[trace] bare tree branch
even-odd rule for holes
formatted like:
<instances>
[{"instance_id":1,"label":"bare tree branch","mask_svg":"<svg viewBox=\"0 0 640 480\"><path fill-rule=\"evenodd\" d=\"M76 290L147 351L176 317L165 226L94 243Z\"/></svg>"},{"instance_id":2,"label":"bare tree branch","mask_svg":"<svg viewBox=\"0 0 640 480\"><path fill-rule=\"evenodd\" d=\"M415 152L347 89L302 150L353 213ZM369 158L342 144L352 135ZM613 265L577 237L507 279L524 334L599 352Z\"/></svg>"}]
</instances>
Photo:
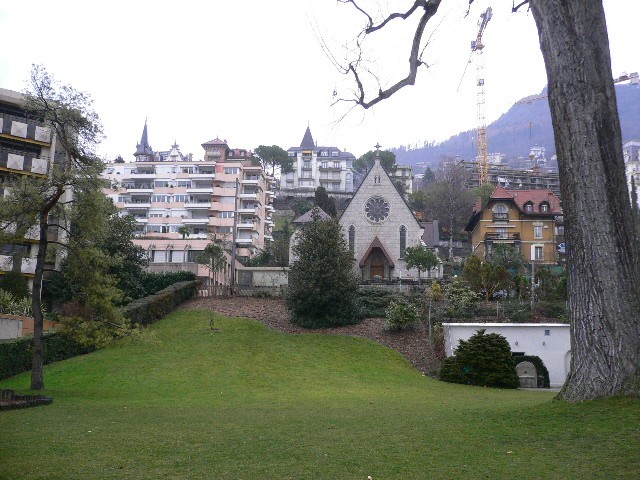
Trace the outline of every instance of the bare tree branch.
<instances>
[{"instance_id":1,"label":"bare tree branch","mask_svg":"<svg viewBox=\"0 0 640 480\"><path fill-rule=\"evenodd\" d=\"M416 0L410 9L404 13L393 13L388 16L378 25L374 25L370 16L365 12L352 0L340 0L344 3L351 3L355 8L363 13L367 16L369 23L364 32L365 35L379 30L394 19L399 18L404 20L411 16L414 12L420 8L424 11L415 30L409 58L409 71L406 77L405 77L387 89L383 89L379 87L378 95L374 98L370 100L365 99L365 90L358 69L360 59L349 64L346 71L353 74L357 87L356 98L348 101L352 101L366 109L370 108L385 99L391 96L401 89L407 86L414 85L418 68L422 65L426 65L422 60L420 54L420 47L425 28L428 22L436 13L442 0Z\"/></svg>"},{"instance_id":2,"label":"bare tree branch","mask_svg":"<svg viewBox=\"0 0 640 480\"><path fill-rule=\"evenodd\" d=\"M515 5L515 0L512 7L512 12L514 13L518 11L520 7L525 6L523 5L529 4L529 0L523 0L522 2L517 5Z\"/></svg>"}]
</instances>

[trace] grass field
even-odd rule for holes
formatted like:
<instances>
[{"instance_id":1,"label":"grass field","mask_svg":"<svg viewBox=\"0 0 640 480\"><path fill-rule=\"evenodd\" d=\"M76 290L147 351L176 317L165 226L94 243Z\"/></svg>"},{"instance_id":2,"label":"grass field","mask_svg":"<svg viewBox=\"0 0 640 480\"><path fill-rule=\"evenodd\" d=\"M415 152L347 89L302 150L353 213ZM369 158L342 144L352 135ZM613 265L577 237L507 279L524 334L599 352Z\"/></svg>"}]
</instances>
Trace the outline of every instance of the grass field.
<instances>
[{"instance_id":1,"label":"grass field","mask_svg":"<svg viewBox=\"0 0 640 480\"><path fill-rule=\"evenodd\" d=\"M46 394L55 397L53 405L0 413L0 479L367 479L482 479L611 479L640 477L640 401L623 398L577 404L554 402L551 392L509 391L446 384L421 375L399 354L367 340L337 336L289 335L270 331L257 322L216 317L214 333L209 328L210 312L192 310L176 312L152 327L144 339L45 367ZM0 388L14 388L23 393L29 384L27 374L0 382Z\"/></svg>"}]
</instances>

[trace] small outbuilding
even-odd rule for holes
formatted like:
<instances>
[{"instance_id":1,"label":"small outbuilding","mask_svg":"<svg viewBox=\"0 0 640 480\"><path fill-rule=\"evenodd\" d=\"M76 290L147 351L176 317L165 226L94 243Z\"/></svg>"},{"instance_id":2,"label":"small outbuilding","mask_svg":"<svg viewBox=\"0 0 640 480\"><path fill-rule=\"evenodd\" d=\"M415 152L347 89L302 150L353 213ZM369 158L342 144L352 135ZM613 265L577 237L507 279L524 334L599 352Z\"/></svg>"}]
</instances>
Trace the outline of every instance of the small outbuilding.
<instances>
[{"instance_id":1,"label":"small outbuilding","mask_svg":"<svg viewBox=\"0 0 640 480\"><path fill-rule=\"evenodd\" d=\"M570 324L546 323L542 324L532 323L443 323L445 346L445 352L447 356L452 356L460 340L467 340L479 330L483 329L488 333L500 334L506 338L514 355L537 356L542 360L549 373L550 387L561 387L564 383L568 374L571 360L570 339ZM519 373L522 385L532 373L526 369L529 365L521 365Z\"/></svg>"}]
</instances>

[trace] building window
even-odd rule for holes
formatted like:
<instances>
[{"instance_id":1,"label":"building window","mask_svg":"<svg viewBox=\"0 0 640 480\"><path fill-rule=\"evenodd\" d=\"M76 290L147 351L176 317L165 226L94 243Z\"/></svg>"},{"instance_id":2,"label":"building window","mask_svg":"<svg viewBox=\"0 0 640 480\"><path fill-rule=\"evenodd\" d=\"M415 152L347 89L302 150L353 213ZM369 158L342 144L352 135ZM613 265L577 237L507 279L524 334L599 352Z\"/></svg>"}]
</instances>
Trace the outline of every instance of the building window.
<instances>
[{"instance_id":1,"label":"building window","mask_svg":"<svg viewBox=\"0 0 640 480\"><path fill-rule=\"evenodd\" d=\"M500 239L507 239L508 237L508 231L506 227L499 227L495 229L495 238Z\"/></svg>"},{"instance_id":2,"label":"building window","mask_svg":"<svg viewBox=\"0 0 640 480\"><path fill-rule=\"evenodd\" d=\"M542 229L543 229L542 225L534 225L534 238L539 239L540 239L544 236L543 235Z\"/></svg>"},{"instance_id":3,"label":"building window","mask_svg":"<svg viewBox=\"0 0 640 480\"><path fill-rule=\"evenodd\" d=\"M507 221L508 219L508 209L506 205L502 204L497 204L493 206L493 221Z\"/></svg>"},{"instance_id":4,"label":"building window","mask_svg":"<svg viewBox=\"0 0 640 480\"><path fill-rule=\"evenodd\" d=\"M332 150L331 152L331 156L334 157L338 157L339 155L339 151L335 150Z\"/></svg>"},{"instance_id":5,"label":"building window","mask_svg":"<svg viewBox=\"0 0 640 480\"><path fill-rule=\"evenodd\" d=\"M564 234L564 226L556 226L556 235L561 236L565 235Z\"/></svg>"},{"instance_id":6,"label":"building window","mask_svg":"<svg viewBox=\"0 0 640 480\"><path fill-rule=\"evenodd\" d=\"M544 260L543 250L543 246L541 245L534 245L532 246L533 252L533 260L540 261Z\"/></svg>"},{"instance_id":7,"label":"building window","mask_svg":"<svg viewBox=\"0 0 640 480\"><path fill-rule=\"evenodd\" d=\"M550 208L549 204L546 202L544 202L540 204L540 211L543 212L548 212Z\"/></svg>"},{"instance_id":8,"label":"building window","mask_svg":"<svg viewBox=\"0 0 640 480\"><path fill-rule=\"evenodd\" d=\"M238 174L240 173L240 169L237 167L225 167L224 169L224 173L227 174Z\"/></svg>"},{"instance_id":9,"label":"building window","mask_svg":"<svg viewBox=\"0 0 640 480\"><path fill-rule=\"evenodd\" d=\"M355 226L351 225L349 228L348 235L349 249L351 253L355 253Z\"/></svg>"},{"instance_id":10,"label":"building window","mask_svg":"<svg viewBox=\"0 0 640 480\"><path fill-rule=\"evenodd\" d=\"M399 234L400 254L400 258L404 258L406 249L407 232L406 228L403 224L402 226L400 226Z\"/></svg>"},{"instance_id":11,"label":"building window","mask_svg":"<svg viewBox=\"0 0 640 480\"><path fill-rule=\"evenodd\" d=\"M232 211L220 211L222 212L218 212L218 218L233 218L234 216L234 212Z\"/></svg>"},{"instance_id":12,"label":"building window","mask_svg":"<svg viewBox=\"0 0 640 480\"><path fill-rule=\"evenodd\" d=\"M529 213L533 212L533 203L531 202L527 202L524 204L524 208L525 212Z\"/></svg>"},{"instance_id":13,"label":"building window","mask_svg":"<svg viewBox=\"0 0 640 480\"><path fill-rule=\"evenodd\" d=\"M335 161L337 162L333 162L333 167L336 168L340 168L340 162Z\"/></svg>"},{"instance_id":14,"label":"building window","mask_svg":"<svg viewBox=\"0 0 640 480\"><path fill-rule=\"evenodd\" d=\"M328 168L328 163L327 161L323 161L321 164L321 167L324 169Z\"/></svg>"},{"instance_id":15,"label":"building window","mask_svg":"<svg viewBox=\"0 0 640 480\"><path fill-rule=\"evenodd\" d=\"M325 150L321 150L319 153L319 156L324 157L325 157L329 156L329 152Z\"/></svg>"}]
</instances>

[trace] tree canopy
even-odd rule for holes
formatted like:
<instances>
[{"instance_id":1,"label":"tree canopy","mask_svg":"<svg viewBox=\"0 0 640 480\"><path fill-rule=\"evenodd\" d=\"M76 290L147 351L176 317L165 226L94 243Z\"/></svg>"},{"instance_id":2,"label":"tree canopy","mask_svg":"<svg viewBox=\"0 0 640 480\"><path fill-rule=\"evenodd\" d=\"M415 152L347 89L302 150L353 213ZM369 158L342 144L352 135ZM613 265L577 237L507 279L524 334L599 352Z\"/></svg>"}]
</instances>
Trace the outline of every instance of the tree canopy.
<instances>
[{"instance_id":1,"label":"tree canopy","mask_svg":"<svg viewBox=\"0 0 640 480\"><path fill-rule=\"evenodd\" d=\"M261 145L255 149L254 153L263 169L267 172L269 167L271 167L271 175L275 175L275 169L279 168L282 175L293 171L293 159L289 157L287 151L276 145L269 146Z\"/></svg>"},{"instance_id":2,"label":"tree canopy","mask_svg":"<svg viewBox=\"0 0 640 480\"><path fill-rule=\"evenodd\" d=\"M379 152L381 165L387 173L393 173L396 169L396 157L394 153L389 151L369 151L357 159L353 163L353 169L359 173L364 174L370 170L374 163L375 157Z\"/></svg>"}]
</instances>

